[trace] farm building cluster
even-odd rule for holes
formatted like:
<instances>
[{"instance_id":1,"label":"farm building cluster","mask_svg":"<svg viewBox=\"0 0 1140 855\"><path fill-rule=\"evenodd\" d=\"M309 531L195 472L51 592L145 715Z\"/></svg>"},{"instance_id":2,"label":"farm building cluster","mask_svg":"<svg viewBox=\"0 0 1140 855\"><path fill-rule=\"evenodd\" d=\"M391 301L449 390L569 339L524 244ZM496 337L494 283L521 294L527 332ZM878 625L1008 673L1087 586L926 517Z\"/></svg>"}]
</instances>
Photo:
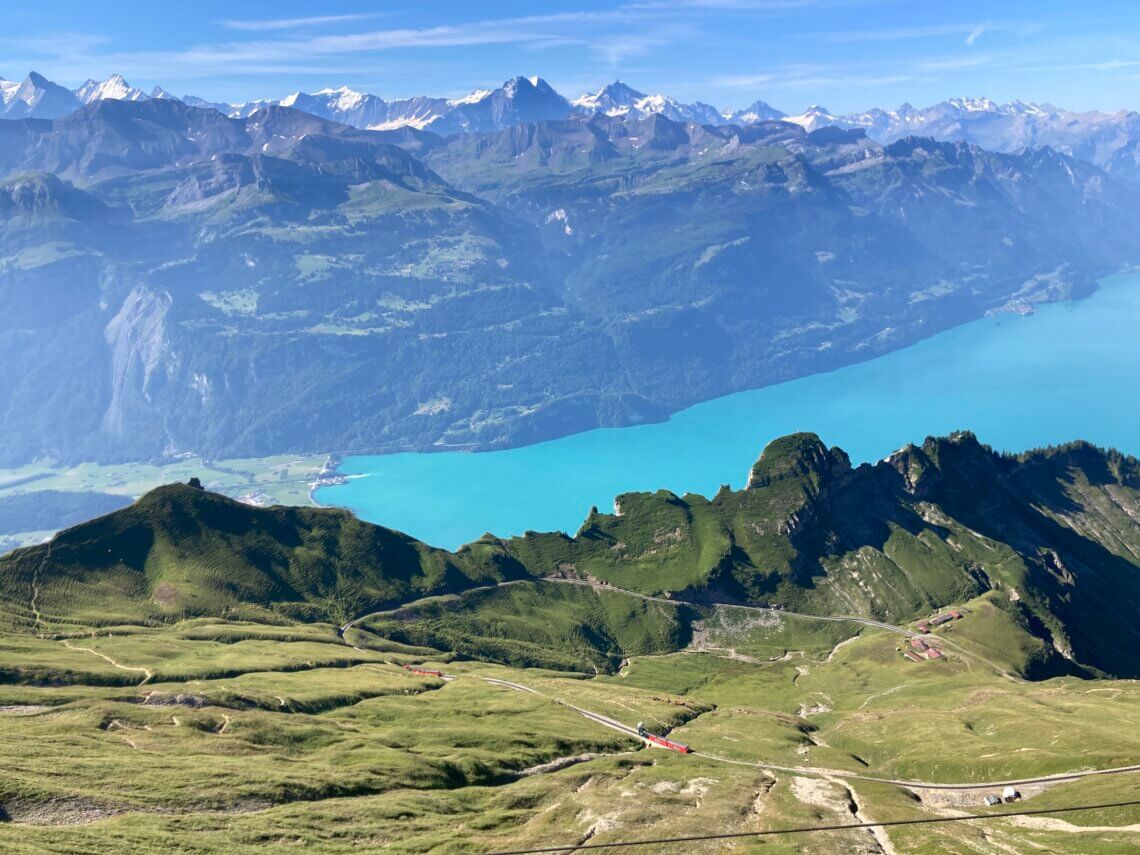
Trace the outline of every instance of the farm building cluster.
<instances>
[{"instance_id":1,"label":"farm building cluster","mask_svg":"<svg viewBox=\"0 0 1140 855\"><path fill-rule=\"evenodd\" d=\"M928 644L924 639L913 637L908 640L911 649L904 651L903 655L908 659L915 662L919 662L925 659L939 659L944 658L944 655L938 647Z\"/></svg>"},{"instance_id":2,"label":"farm building cluster","mask_svg":"<svg viewBox=\"0 0 1140 855\"><path fill-rule=\"evenodd\" d=\"M925 634L929 633L934 629L942 625L963 617L970 612L964 609L951 609L928 619L920 620L916 622L915 626L917 631Z\"/></svg>"},{"instance_id":3,"label":"farm building cluster","mask_svg":"<svg viewBox=\"0 0 1140 855\"><path fill-rule=\"evenodd\" d=\"M927 660L944 659L945 655L939 646L926 639L916 636L909 638L909 649L903 650L903 655L906 659L916 662ZM922 635L928 635L935 629L954 620L960 619L970 612L967 608L951 609L926 619L920 620L915 623L915 630Z\"/></svg>"}]
</instances>

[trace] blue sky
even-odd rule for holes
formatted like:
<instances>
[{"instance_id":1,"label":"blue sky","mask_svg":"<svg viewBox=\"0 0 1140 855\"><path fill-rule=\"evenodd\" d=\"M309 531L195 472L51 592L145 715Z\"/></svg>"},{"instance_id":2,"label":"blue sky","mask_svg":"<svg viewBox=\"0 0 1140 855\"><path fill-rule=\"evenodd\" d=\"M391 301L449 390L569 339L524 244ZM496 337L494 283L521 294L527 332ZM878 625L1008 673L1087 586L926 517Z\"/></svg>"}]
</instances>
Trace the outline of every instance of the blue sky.
<instances>
[{"instance_id":1,"label":"blue sky","mask_svg":"<svg viewBox=\"0 0 1140 855\"><path fill-rule=\"evenodd\" d=\"M1044 102L1080 109L1140 108L1140 2L890 2L886 0L643 0L546 3L487 0L483 2L216 2L118 2L113 5L65 0L10 4L0 36L0 76L19 80L32 68L69 87L117 72L144 89L158 83L175 93L236 101L345 84L389 98L421 94L454 96L498 84L510 76L539 74L570 97L618 78L640 89L727 107L743 106L759 98L792 113L817 102L836 112L911 102L919 107L956 94Z\"/></svg>"}]
</instances>

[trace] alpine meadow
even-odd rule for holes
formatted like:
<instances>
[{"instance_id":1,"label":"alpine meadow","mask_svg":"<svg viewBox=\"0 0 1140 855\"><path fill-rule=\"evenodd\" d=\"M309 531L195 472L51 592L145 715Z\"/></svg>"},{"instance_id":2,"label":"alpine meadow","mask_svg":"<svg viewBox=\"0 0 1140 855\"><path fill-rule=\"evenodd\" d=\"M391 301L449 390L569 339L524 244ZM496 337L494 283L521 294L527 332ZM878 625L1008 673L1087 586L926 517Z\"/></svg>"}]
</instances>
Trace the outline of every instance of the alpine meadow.
<instances>
[{"instance_id":1,"label":"alpine meadow","mask_svg":"<svg viewBox=\"0 0 1140 855\"><path fill-rule=\"evenodd\" d=\"M1088 10L1054 0L1006 5L716 0L435 3L118 4L55 0L6 13L0 55L0 853L469 853L473 855L591 852L1025 855L1130 852L1140 847L1140 307L1140 8L1113 0Z\"/></svg>"}]
</instances>

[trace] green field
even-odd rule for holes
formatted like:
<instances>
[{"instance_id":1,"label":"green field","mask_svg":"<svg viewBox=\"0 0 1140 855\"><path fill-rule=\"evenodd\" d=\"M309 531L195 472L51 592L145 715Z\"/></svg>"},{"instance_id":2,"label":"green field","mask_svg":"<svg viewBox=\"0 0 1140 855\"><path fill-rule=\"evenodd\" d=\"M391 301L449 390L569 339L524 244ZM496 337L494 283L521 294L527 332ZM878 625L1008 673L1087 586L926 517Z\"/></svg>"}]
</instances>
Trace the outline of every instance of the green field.
<instances>
[{"instance_id":1,"label":"green field","mask_svg":"<svg viewBox=\"0 0 1140 855\"><path fill-rule=\"evenodd\" d=\"M598 676L459 659L448 649L408 654L400 639L384 652L348 643L382 640L400 620L386 615L341 639L332 625L197 619L161 627L121 626L48 637L13 632L0 637L6 677L0 687L0 769L0 851L250 851L303 844L319 851L484 852L502 848L671 836L710 828L738 832L852 821L853 813L879 820L983 811L981 790L956 793L869 782L849 775L944 783L984 782L1140 763L1140 690L1134 682L1064 678L1032 683L1006 677L967 652L920 664L900 658L900 634L785 615L747 620L734 609L707 609L695 638L646 636L630 621L621 670ZM1140 808L1037 819L890 829L885 838L899 852L1117 852L1136 844ZM404 622L451 627L456 641L544 600L525 634L539 647L583 651L562 629L570 618L647 613L641 598L567 585L527 583L412 608ZM1024 788L1026 808L1140 798L1140 773ZM881 852L865 831L827 832L811 840L772 838L736 845L735 851ZM670 734L699 752L688 757L644 747L635 739L580 716L562 703ZM404 663L444 670L451 679L412 675ZM536 695L485 682L486 677L522 683ZM445 606L469 616L452 624L438 620ZM955 630L964 639L972 613Z\"/></svg>"}]
</instances>

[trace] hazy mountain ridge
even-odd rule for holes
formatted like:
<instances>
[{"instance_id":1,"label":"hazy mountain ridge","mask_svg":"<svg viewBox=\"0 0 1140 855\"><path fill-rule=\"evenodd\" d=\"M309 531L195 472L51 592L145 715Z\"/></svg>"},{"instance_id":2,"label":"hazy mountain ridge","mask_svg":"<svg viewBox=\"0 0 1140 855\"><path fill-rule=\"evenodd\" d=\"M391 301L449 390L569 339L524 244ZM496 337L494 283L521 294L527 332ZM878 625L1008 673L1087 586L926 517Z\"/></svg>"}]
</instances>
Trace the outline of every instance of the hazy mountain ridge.
<instances>
[{"instance_id":1,"label":"hazy mountain ridge","mask_svg":"<svg viewBox=\"0 0 1140 855\"><path fill-rule=\"evenodd\" d=\"M329 448L346 451L505 446L603 426L655 419L697 400L786 379L889 350L997 308L1089 292L1095 278L1137 258L1134 193L1095 168L1047 150L1001 156L969 145L908 139L883 147L857 132L765 121L748 127L683 124L662 116L604 116L521 124L489 134L441 136L413 129L362 131L286 107L268 107L239 120L169 99L100 100L55 120L0 121L0 171L9 217L0 251L10 302L1 330L0 420L9 438L0 458L133 459L186 450L222 457ZM68 401L66 417L52 416L45 396Z\"/></svg>"},{"instance_id":2,"label":"hazy mountain ridge","mask_svg":"<svg viewBox=\"0 0 1140 855\"><path fill-rule=\"evenodd\" d=\"M721 109L698 101L687 104L663 94L647 94L618 81L569 100L540 78L518 76L493 89L477 90L461 98L418 96L388 100L344 86L237 104L210 101L187 94L182 100L192 106L215 109L231 117L242 119L268 106L287 106L361 129L415 128L443 135L499 131L521 123L562 119L573 115L645 118L657 114L678 122L711 125L747 125L780 119L813 131L827 126L863 130L874 140L886 143L911 135L972 143L993 151L1014 152L1045 145L1133 181L1140 176L1140 113L1123 109L1113 113L1074 110L1016 100L1001 104L985 98L955 97L921 109L906 103L894 110L875 107L862 112L834 114L817 104L791 116L760 100L743 109ZM175 98L157 85L148 96L116 74L101 82L90 80L71 92L33 72L22 84L0 79L0 118L55 118L101 99Z\"/></svg>"},{"instance_id":3,"label":"hazy mountain ridge","mask_svg":"<svg viewBox=\"0 0 1140 855\"><path fill-rule=\"evenodd\" d=\"M774 603L799 613L863 615L897 624L988 594L1031 644L1023 667L1030 677L1069 671L1134 676L1140 672L1133 616L1140 601L1140 461L1082 443L1013 457L995 454L966 433L907 447L879 464L853 467L844 453L805 433L775 440L762 453L744 490L723 489L712 499L663 491L618 496L620 515L591 512L576 536L531 533L508 541L488 536L453 553L433 549L404 535L360 521L346 511L287 508L257 509L184 485L159 488L126 509L62 532L48 545L19 550L0 559L0 592L9 621L26 622L35 585L40 624L64 626L164 621L167 617L283 614L294 618L339 621L428 596L508 581L557 577L603 582L642 594L708 602Z\"/></svg>"}]
</instances>

